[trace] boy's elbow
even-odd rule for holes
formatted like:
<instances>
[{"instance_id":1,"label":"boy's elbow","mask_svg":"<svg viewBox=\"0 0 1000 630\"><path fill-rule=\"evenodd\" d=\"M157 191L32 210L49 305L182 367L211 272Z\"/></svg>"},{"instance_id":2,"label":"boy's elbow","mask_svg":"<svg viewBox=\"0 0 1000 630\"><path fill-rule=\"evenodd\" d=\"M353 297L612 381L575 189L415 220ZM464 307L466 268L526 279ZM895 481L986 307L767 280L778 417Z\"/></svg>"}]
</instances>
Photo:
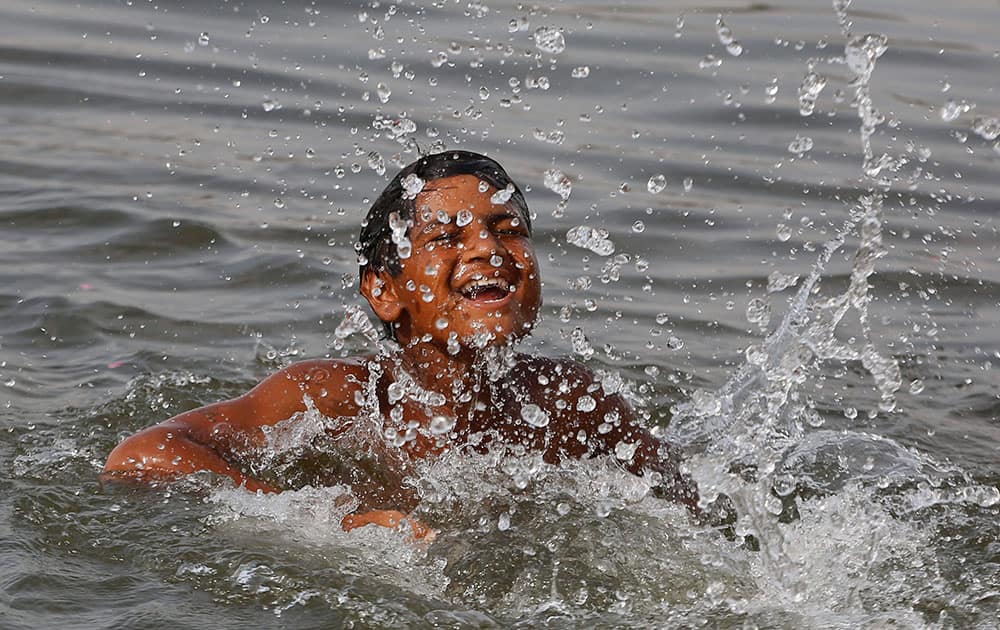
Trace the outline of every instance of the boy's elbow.
<instances>
[{"instance_id":1,"label":"boy's elbow","mask_svg":"<svg viewBox=\"0 0 1000 630\"><path fill-rule=\"evenodd\" d=\"M102 472L102 476L112 478L119 477L142 478L147 476L157 479L171 478L191 471L189 462L178 456L177 441L185 439L170 430L160 427L151 427L128 438L115 447L109 455Z\"/></svg>"}]
</instances>

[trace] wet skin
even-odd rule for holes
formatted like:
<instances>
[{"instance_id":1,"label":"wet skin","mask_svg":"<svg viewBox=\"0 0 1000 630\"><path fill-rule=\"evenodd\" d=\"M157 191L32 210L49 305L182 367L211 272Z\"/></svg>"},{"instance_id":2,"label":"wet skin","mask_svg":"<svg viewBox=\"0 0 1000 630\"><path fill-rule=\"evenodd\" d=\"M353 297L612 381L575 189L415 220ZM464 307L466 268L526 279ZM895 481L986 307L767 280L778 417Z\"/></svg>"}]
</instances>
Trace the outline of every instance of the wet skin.
<instances>
[{"instance_id":1,"label":"wet skin","mask_svg":"<svg viewBox=\"0 0 1000 630\"><path fill-rule=\"evenodd\" d=\"M396 335L402 345L422 352L447 351L447 338L452 335L466 341L478 333L490 334L494 345L500 345L525 335L535 323L541 302L540 282L533 245L523 217L517 208L491 203L492 187L481 193L479 179L470 174L429 181L416 199L416 214L409 235L412 245L411 257L401 260L402 271L395 276L385 271L366 274L362 281L362 291L380 319L398 323ZM449 363L442 356L435 361ZM429 342L421 339L430 334Z\"/></svg>"},{"instance_id":2,"label":"wet skin","mask_svg":"<svg viewBox=\"0 0 1000 630\"><path fill-rule=\"evenodd\" d=\"M472 345L500 347L529 333L542 302L534 247L517 208L490 202L495 189L481 191L478 177L462 175L430 181L416 199L417 211L408 234L414 248L397 275L375 270L362 277L361 291L381 320L394 323L401 350L390 355L349 360L315 360L296 363L274 374L241 397L186 412L129 437L111 452L104 470L105 479L167 480L200 470L223 474L252 491L277 492L281 487L252 475L255 454L267 443L264 430L306 410L307 397L323 415L336 420L329 433L334 442L351 434L356 419L367 410L358 403L370 378L376 378L375 392L385 425L395 427L385 412L390 409L389 386L404 374L423 389L443 395L445 404L431 407L403 397L400 433L414 420L419 425L402 447L368 443L370 449L384 451L378 461L400 463L372 476L355 467L329 483L348 483L359 501L357 510L342 521L345 531L368 523L397 528L419 500L400 483L408 461L434 456L457 447L483 452L501 444L541 452L547 462L613 453L621 441L635 447L634 455L621 463L632 473L661 475L660 494L696 509L697 495L692 483L679 471L679 454L638 425L630 405L617 393L607 394L588 368L576 362L509 353L504 376L491 382L483 365L483 352ZM445 437L430 433L431 419L440 414L455 419L454 427ZM536 405L549 421L530 424L521 416L527 405ZM590 412L576 409L582 395L595 399ZM414 537L426 536L428 529L410 518Z\"/></svg>"}]
</instances>

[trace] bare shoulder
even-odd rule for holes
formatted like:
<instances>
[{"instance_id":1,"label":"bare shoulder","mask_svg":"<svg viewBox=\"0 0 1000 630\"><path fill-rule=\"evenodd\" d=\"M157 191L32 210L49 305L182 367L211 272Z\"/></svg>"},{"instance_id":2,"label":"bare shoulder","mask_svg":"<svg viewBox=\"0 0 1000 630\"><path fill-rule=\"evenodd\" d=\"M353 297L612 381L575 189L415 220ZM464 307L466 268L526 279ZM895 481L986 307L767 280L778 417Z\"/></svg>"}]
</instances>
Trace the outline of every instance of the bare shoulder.
<instances>
[{"instance_id":1,"label":"bare shoulder","mask_svg":"<svg viewBox=\"0 0 1000 630\"><path fill-rule=\"evenodd\" d=\"M524 355L519 355L515 363L515 379L528 390L530 398L537 404L546 410L553 419L563 419L558 425L565 424L567 428L593 427L607 420L631 422L633 413L629 404L617 391L616 387L608 387L592 369L570 358L554 358Z\"/></svg>"},{"instance_id":2,"label":"bare shoulder","mask_svg":"<svg viewBox=\"0 0 1000 630\"><path fill-rule=\"evenodd\" d=\"M327 415L352 415L358 411L358 405L355 399L355 392L362 388L368 377L368 358L349 358L347 359L314 359L294 363L273 374L259 384L249 395L269 398L281 391L297 392L301 396L308 396L320 411Z\"/></svg>"},{"instance_id":3,"label":"bare shoulder","mask_svg":"<svg viewBox=\"0 0 1000 630\"><path fill-rule=\"evenodd\" d=\"M269 378L282 377L300 383L318 385L345 382L362 382L367 378L369 358L347 358L345 359L314 359L297 362L290 365L277 372Z\"/></svg>"},{"instance_id":4,"label":"bare shoulder","mask_svg":"<svg viewBox=\"0 0 1000 630\"><path fill-rule=\"evenodd\" d=\"M555 358L522 354L516 356L515 365L518 379L534 387L535 383L546 389L552 388L561 393L578 393L582 390L593 389L600 386L600 381L596 374L587 366L570 358L561 357Z\"/></svg>"}]
</instances>

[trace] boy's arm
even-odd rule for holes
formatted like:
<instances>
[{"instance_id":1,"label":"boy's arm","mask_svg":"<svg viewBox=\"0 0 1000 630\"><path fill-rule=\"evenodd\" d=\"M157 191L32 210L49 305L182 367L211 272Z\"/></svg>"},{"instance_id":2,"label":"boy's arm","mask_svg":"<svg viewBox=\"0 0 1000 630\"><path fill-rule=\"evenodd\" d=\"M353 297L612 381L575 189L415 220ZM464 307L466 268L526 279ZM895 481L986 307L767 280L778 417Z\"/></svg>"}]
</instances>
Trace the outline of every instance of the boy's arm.
<instances>
[{"instance_id":1,"label":"boy's arm","mask_svg":"<svg viewBox=\"0 0 1000 630\"><path fill-rule=\"evenodd\" d=\"M263 427L275 424L305 410L304 396L309 395L323 413L333 416L356 414L353 380L363 368L358 364L349 362L311 361L292 365L267 378L244 396L186 412L139 432L120 443L109 455L102 476L110 479L125 478L151 481L176 478L196 471L206 470L224 475L251 490L275 491L267 485L248 476L232 462L265 442Z\"/></svg>"},{"instance_id":2,"label":"boy's arm","mask_svg":"<svg viewBox=\"0 0 1000 630\"><path fill-rule=\"evenodd\" d=\"M589 369L573 360L560 364L571 388L568 400L576 400L587 394L595 400L596 406L592 411L582 413L571 404L568 408L573 419L568 423L574 433L581 428L587 433L590 454L614 454L630 473L640 476L655 472L663 478L654 489L656 496L681 503L696 513L699 498L696 485L690 477L681 471L683 456L679 448L657 438L640 425L633 409L626 399L619 393L607 394Z\"/></svg>"},{"instance_id":3,"label":"boy's arm","mask_svg":"<svg viewBox=\"0 0 1000 630\"><path fill-rule=\"evenodd\" d=\"M697 486L691 477L681 470L683 456L679 448L655 437L647 430L637 425L625 429L630 434L623 438L626 442L637 443L635 453L630 461L624 462L626 469L637 475L644 475L651 472L661 475L661 480L653 489L653 495L680 503L696 514L700 511L698 507L699 497Z\"/></svg>"}]
</instances>

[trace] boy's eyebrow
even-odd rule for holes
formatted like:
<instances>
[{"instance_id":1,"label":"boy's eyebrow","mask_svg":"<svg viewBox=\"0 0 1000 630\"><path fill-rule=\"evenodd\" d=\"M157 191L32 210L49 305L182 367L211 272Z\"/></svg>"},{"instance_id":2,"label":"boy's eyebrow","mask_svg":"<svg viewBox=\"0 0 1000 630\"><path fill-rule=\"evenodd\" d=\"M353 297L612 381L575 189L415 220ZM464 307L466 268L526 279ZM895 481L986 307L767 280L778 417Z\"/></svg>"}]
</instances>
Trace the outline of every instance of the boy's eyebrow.
<instances>
[{"instance_id":1,"label":"boy's eyebrow","mask_svg":"<svg viewBox=\"0 0 1000 630\"><path fill-rule=\"evenodd\" d=\"M494 224L504 220L512 219L523 220L523 215L520 210L515 207L504 206L505 211L492 213L486 219L487 224ZM436 218L431 218L419 231L420 234L429 234L443 228L448 229L454 229L455 224L453 220L446 223L442 223L436 220Z\"/></svg>"},{"instance_id":2,"label":"boy's eyebrow","mask_svg":"<svg viewBox=\"0 0 1000 630\"><path fill-rule=\"evenodd\" d=\"M493 223L508 219L514 219L523 220L523 216L520 210L516 208L512 208L508 206L504 206L505 212L499 212L492 214L488 217L488 222Z\"/></svg>"}]
</instances>

